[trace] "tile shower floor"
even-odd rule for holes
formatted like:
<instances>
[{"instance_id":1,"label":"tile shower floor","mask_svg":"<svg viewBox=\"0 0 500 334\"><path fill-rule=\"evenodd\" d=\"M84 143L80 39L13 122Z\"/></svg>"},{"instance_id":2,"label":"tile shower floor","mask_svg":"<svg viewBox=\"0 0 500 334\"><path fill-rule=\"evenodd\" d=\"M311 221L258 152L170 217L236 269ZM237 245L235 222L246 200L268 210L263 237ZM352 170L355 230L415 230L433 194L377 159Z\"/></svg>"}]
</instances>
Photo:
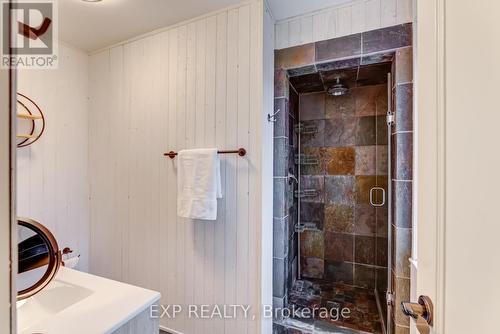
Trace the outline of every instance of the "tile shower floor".
<instances>
[{"instance_id":1,"label":"tile shower floor","mask_svg":"<svg viewBox=\"0 0 500 334\"><path fill-rule=\"evenodd\" d=\"M293 305L297 308L302 308L306 307L310 309L324 307L329 309L333 308L340 309L346 308L350 310L349 316L345 318L339 316L338 320L331 318L317 316L312 319L289 319L283 320L281 325L277 324L274 331L275 334L302 334L339 333L352 334L367 333L382 334L382 326L374 291L338 283L334 283L321 280L301 280L296 282L289 295L289 304Z\"/></svg>"}]
</instances>

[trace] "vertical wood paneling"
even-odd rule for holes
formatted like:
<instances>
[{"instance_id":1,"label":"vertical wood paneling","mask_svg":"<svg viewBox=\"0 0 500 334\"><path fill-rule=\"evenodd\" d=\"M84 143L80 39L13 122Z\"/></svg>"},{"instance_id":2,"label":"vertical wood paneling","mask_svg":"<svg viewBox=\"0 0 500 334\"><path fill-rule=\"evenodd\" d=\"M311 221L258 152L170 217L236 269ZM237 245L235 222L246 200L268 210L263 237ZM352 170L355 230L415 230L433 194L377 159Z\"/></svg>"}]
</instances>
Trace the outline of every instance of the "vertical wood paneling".
<instances>
[{"instance_id":1,"label":"vertical wood paneling","mask_svg":"<svg viewBox=\"0 0 500 334\"><path fill-rule=\"evenodd\" d=\"M237 209L235 200L238 193L237 184L237 158L233 155L229 155L225 157L226 161L225 200L226 204L225 211L225 244L226 248L225 257L225 264L226 268L225 273L225 304L231 304L236 302L236 284L237 278L236 274L237 232L236 226L237 222ZM228 12L227 43L227 96L226 131L226 143L227 147L237 147L237 118L238 88L237 84L238 74L238 9L233 9ZM236 323L231 319L225 323L225 331L228 333L236 333Z\"/></svg>"},{"instance_id":2,"label":"vertical wood paneling","mask_svg":"<svg viewBox=\"0 0 500 334\"><path fill-rule=\"evenodd\" d=\"M327 28L326 34L327 38L332 38L338 35L337 31L338 11L336 10L332 10L327 13L327 24L326 28Z\"/></svg>"},{"instance_id":3,"label":"vertical wood paneling","mask_svg":"<svg viewBox=\"0 0 500 334\"><path fill-rule=\"evenodd\" d=\"M313 41L313 17L311 16L309 17L305 17L304 19L300 20L301 30L301 44L304 44L309 43Z\"/></svg>"},{"instance_id":4,"label":"vertical wood paneling","mask_svg":"<svg viewBox=\"0 0 500 334\"><path fill-rule=\"evenodd\" d=\"M195 57L195 113L195 142L194 147L207 147L205 142L206 124L206 111L205 104L206 98L205 83L206 74L205 70L206 62L206 20L203 19L196 22ZM203 303L204 298L203 294L204 290L204 280L208 279L204 274L205 242L205 230L204 222L193 222L194 236L193 249L194 247L193 258L194 286L194 304L199 305ZM194 333L203 333L203 323L200 321L195 321Z\"/></svg>"},{"instance_id":5,"label":"vertical wood paneling","mask_svg":"<svg viewBox=\"0 0 500 334\"><path fill-rule=\"evenodd\" d=\"M396 24L397 20L397 0L381 0L381 26L391 26Z\"/></svg>"},{"instance_id":6,"label":"vertical wood paneling","mask_svg":"<svg viewBox=\"0 0 500 334\"><path fill-rule=\"evenodd\" d=\"M217 15L216 66L216 81L215 85L216 89L216 147L228 147L226 143L226 122L227 104L226 91L228 86L227 77L227 70L226 66L227 62L227 36L228 14L225 12ZM219 212L215 226L215 232L214 236L215 240L215 257L214 262L215 268L214 272L215 276L214 284L215 304L219 305L223 305L225 301L225 290L226 282L225 259L226 245L225 234L227 225L225 221L226 215L227 198L226 185L226 156L221 155L221 178L223 195L226 199L222 201L218 201L218 212ZM214 319L214 333L224 333L224 322L220 319Z\"/></svg>"},{"instance_id":7,"label":"vertical wood paneling","mask_svg":"<svg viewBox=\"0 0 500 334\"><path fill-rule=\"evenodd\" d=\"M407 23L413 20L413 0L356 0L349 3L325 9L317 12L304 14L304 15L290 19L280 21L275 23L275 49L281 49L311 42L334 38L399 24Z\"/></svg>"},{"instance_id":8,"label":"vertical wood paneling","mask_svg":"<svg viewBox=\"0 0 500 334\"><path fill-rule=\"evenodd\" d=\"M187 95L186 87L187 83L187 26L180 26L178 36L178 54L177 58L178 64L178 72L176 85L177 109L169 111L169 113L175 114L177 126L176 145L172 149L180 150L186 148L186 133L187 129L186 125L187 105L186 97ZM186 291L185 287L187 275L192 271L187 266L186 261L178 261L178 259L186 259L185 246L185 230L184 221L177 216L176 207L176 192L171 190L174 184L176 189L177 184L176 175L176 160L167 159L167 170L171 170L172 176L176 180L169 184L169 204L173 211L171 214L175 217L175 221L177 232L175 243L176 247L175 268L177 279L175 283L176 289L177 299L175 303L180 304L186 303ZM173 324L173 328L177 328L181 331L184 331L187 322L185 313L181 313ZM169 325L167 319L167 327Z\"/></svg>"},{"instance_id":9,"label":"vertical wood paneling","mask_svg":"<svg viewBox=\"0 0 500 334\"><path fill-rule=\"evenodd\" d=\"M249 286L248 277L249 246L248 242L249 228L249 170L248 159L237 158L237 191L238 195L236 199L237 225L237 249L236 253L237 271L236 299L248 306L248 296L249 292L247 288ZM250 111L250 16L250 6L239 7L238 20L238 73L237 84L238 88L237 115L237 147L249 147L249 123L251 118ZM243 334L247 332L247 324L246 319L241 319L237 324L237 333Z\"/></svg>"},{"instance_id":10,"label":"vertical wood paneling","mask_svg":"<svg viewBox=\"0 0 500 334\"><path fill-rule=\"evenodd\" d=\"M195 147L196 108L196 23L190 23L187 27L187 52L186 97L186 125L185 148L191 148ZM195 227L196 222L191 222L185 219L180 219L180 224L184 225L184 260L186 264L185 289L185 304L195 304L195 275L195 254L194 250L195 242ZM191 319L186 319L183 330L182 331L186 333L194 333L195 328L194 323Z\"/></svg>"},{"instance_id":11,"label":"vertical wood paneling","mask_svg":"<svg viewBox=\"0 0 500 334\"><path fill-rule=\"evenodd\" d=\"M352 8L351 6L347 6L345 7L339 8L338 13L337 25L336 34L341 35L339 36L347 35L351 34L352 30Z\"/></svg>"},{"instance_id":12,"label":"vertical wood paneling","mask_svg":"<svg viewBox=\"0 0 500 334\"><path fill-rule=\"evenodd\" d=\"M216 147L216 68L217 16L212 16L207 18L206 27L205 83L205 125L206 129L204 143L208 147ZM215 239L218 235L215 235L215 222L208 224L203 224L204 230L203 232L205 240L204 245L205 248L203 253L205 257L202 269L203 269L203 302L211 305L215 305L215 296L214 292L215 282ZM203 333L210 334L217 334L214 330L215 326L212 320L204 320Z\"/></svg>"},{"instance_id":13,"label":"vertical wood paneling","mask_svg":"<svg viewBox=\"0 0 500 334\"><path fill-rule=\"evenodd\" d=\"M365 13L369 14L365 16L365 26L366 30L372 30L377 29L381 27L381 0L367 0L365 4Z\"/></svg>"},{"instance_id":14,"label":"vertical wood paneling","mask_svg":"<svg viewBox=\"0 0 500 334\"><path fill-rule=\"evenodd\" d=\"M46 119L46 130L42 137L33 145L16 150L17 158L16 176L17 180L17 215L29 217L39 221L50 229L56 237L61 248L70 247L81 256L78 268L87 271L89 263L89 190L88 175L88 143L89 139L88 128L89 116L87 109L89 59L85 53L71 47L61 44L59 50L59 67L57 71L37 70L18 70L18 91L34 99L44 112Z\"/></svg>"},{"instance_id":15,"label":"vertical wood paneling","mask_svg":"<svg viewBox=\"0 0 500 334\"><path fill-rule=\"evenodd\" d=\"M176 188L177 184L175 172L171 161L159 155L161 169L159 174L164 178L161 186L163 196L159 204L163 212L160 224L161 228L160 253L167 260L161 262L160 278L164 278L161 283L161 291L165 291L172 299L173 303L180 303L182 300L177 284L177 280L181 277L182 271L178 270L176 258L177 254L177 241L166 243L162 241L168 240L174 235L177 239L178 229L176 210L176 201L175 192L170 191L169 187ZM164 76L166 80L165 84L168 97L168 110L165 114L166 118L164 125L170 131L162 131L165 137L161 150L168 151L170 147L176 150L178 149L178 134L183 132L178 127L178 117L183 116L179 111L179 105L177 84L180 80L181 74L179 67L178 55L179 51L179 37L180 33L179 29L173 29L165 33L165 42L166 54L168 54L168 62ZM178 319L168 320L171 327L177 327ZM161 94L166 92L158 92Z\"/></svg>"},{"instance_id":16,"label":"vertical wood paneling","mask_svg":"<svg viewBox=\"0 0 500 334\"><path fill-rule=\"evenodd\" d=\"M397 0L397 19L398 23L412 22L413 18L413 0Z\"/></svg>"},{"instance_id":17,"label":"vertical wood paneling","mask_svg":"<svg viewBox=\"0 0 500 334\"><path fill-rule=\"evenodd\" d=\"M289 22L288 35L289 42L295 45L302 44L301 35L301 23L302 19L298 18L300 19L294 19Z\"/></svg>"},{"instance_id":18,"label":"vertical wood paneling","mask_svg":"<svg viewBox=\"0 0 500 334\"><path fill-rule=\"evenodd\" d=\"M289 26L288 22L284 22L282 23L276 23L275 29L276 39L276 48L279 49L288 47L290 45L288 35Z\"/></svg>"},{"instance_id":19,"label":"vertical wood paneling","mask_svg":"<svg viewBox=\"0 0 500 334\"><path fill-rule=\"evenodd\" d=\"M315 41L327 39L328 14L329 13L323 12L321 13L315 14L313 17L313 41Z\"/></svg>"},{"instance_id":20,"label":"vertical wood paneling","mask_svg":"<svg viewBox=\"0 0 500 334\"><path fill-rule=\"evenodd\" d=\"M260 139L257 134L261 96L261 47L262 3L255 2L181 25L163 32L91 56L94 87L91 95L92 111L91 134L96 136L91 140L90 149L93 159L103 159L92 167L92 221L93 269L103 275L161 291L163 304L251 304L255 311L259 302L256 276L258 272L257 226L259 219L257 211L259 172L257 149ZM243 158L233 155L220 156L224 198L218 202L218 221L192 221L178 218L176 212L176 186L177 162L161 156L164 151L196 147L247 148L250 154ZM243 319L187 319L185 313L174 319L161 319L163 327L187 334L256 333L257 323ZM116 253L117 265L108 267L108 259L98 258L116 245L120 247ZM122 102L109 102L110 97L122 98ZM312 18L309 36L302 37L312 39ZM127 179L124 183L118 185L118 179ZM126 114L118 116L120 108ZM117 175L113 174L118 163ZM105 200L111 197L111 204ZM113 222L115 216L121 218Z\"/></svg>"},{"instance_id":21,"label":"vertical wood paneling","mask_svg":"<svg viewBox=\"0 0 500 334\"><path fill-rule=\"evenodd\" d=\"M359 33L365 31L365 9L364 2L357 2L352 5L352 33Z\"/></svg>"},{"instance_id":22,"label":"vertical wood paneling","mask_svg":"<svg viewBox=\"0 0 500 334\"><path fill-rule=\"evenodd\" d=\"M267 147L266 138L272 139L272 135L265 135L260 123L266 121L265 127L270 130L272 126L266 119L266 110L262 110L263 102L263 75L264 69L263 58L264 14L262 6L257 2L250 5L249 64L249 89L248 144L249 152L248 165L249 171L248 216L248 236L247 283L249 287L252 283L257 285L262 281L260 275L262 271L261 262L256 254L259 250L263 237L260 226L268 222L262 220L262 197L261 187L263 171L256 166L261 166L262 147ZM248 305L258 305L264 286L256 290L247 289L248 293ZM248 320L248 332L253 334L262 333L259 321ZM266 287L272 286L272 280L262 282ZM273 216L270 211L268 216L271 221ZM264 253L260 258L267 258ZM265 304L264 299L260 303ZM252 309L253 313L258 310ZM272 193L268 190L267 194ZM269 255L273 254L270 250ZM267 164L269 168L271 164Z\"/></svg>"}]
</instances>

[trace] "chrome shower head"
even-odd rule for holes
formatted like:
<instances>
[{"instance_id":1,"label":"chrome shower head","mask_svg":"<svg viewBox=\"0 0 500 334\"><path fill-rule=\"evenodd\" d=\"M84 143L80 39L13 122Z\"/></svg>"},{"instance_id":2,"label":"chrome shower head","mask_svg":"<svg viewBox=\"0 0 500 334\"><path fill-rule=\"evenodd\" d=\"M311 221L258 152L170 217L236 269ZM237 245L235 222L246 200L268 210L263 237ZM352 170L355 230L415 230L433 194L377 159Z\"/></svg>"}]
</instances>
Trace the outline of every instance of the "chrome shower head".
<instances>
[{"instance_id":1,"label":"chrome shower head","mask_svg":"<svg viewBox=\"0 0 500 334\"><path fill-rule=\"evenodd\" d=\"M345 84L341 82L340 78L338 78L337 77L336 82L332 87L328 89L328 94L332 95L333 96L342 96L348 93L349 89Z\"/></svg>"}]
</instances>

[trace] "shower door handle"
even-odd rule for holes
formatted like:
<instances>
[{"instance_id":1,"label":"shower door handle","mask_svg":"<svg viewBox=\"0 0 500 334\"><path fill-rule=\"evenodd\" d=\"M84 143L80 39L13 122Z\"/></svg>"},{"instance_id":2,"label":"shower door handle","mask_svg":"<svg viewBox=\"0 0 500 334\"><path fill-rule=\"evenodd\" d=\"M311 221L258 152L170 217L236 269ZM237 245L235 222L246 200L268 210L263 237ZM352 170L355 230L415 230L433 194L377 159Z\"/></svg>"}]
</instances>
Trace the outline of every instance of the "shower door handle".
<instances>
[{"instance_id":1,"label":"shower door handle","mask_svg":"<svg viewBox=\"0 0 500 334\"><path fill-rule=\"evenodd\" d=\"M381 207L385 205L386 197L386 192L384 188L378 187L374 187L370 189L370 204L375 207ZM375 203L374 200L374 192L378 190L380 190L382 193L382 202L380 203Z\"/></svg>"}]
</instances>

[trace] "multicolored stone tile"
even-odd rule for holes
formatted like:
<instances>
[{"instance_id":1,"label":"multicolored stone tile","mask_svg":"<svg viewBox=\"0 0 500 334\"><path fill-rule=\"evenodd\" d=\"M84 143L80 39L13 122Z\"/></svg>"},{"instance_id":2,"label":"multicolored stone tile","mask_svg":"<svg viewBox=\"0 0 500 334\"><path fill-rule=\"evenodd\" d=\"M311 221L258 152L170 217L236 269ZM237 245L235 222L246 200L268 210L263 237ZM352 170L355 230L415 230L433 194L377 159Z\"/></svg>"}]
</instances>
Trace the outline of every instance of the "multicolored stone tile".
<instances>
[{"instance_id":1,"label":"multicolored stone tile","mask_svg":"<svg viewBox=\"0 0 500 334\"><path fill-rule=\"evenodd\" d=\"M383 84L384 85L379 85L365 86L356 88L354 93L356 102L356 116L373 116L382 114L386 114L387 110L387 85Z\"/></svg>"},{"instance_id":2,"label":"multicolored stone tile","mask_svg":"<svg viewBox=\"0 0 500 334\"><path fill-rule=\"evenodd\" d=\"M300 234L300 248L301 256L306 257L314 257L324 259L325 245L324 235L322 231L317 231L307 230Z\"/></svg>"},{"instance_id":3,"label":"multicolored stone tile","mask_svg":"<svg viewBox=\"0 0 500 334\"><path fill-rule=\"evenodd\" d=\"M300 138L301 142L301 146L306 147L323 147L325 140L325 120L310 120L306 121L301 121L302 126L308 128L315 129L315 131L309 133L307 132L302 133Z\"/></svg>"},{"instance_id":4,"label":"multicolored stone tile","mask_svg":"<svg viewBox=\"0 0 500 334\"><path fill-rule=\"evenodd\" d=\"M394 223L397 227L404 228L412 228L412 187L413 183L408 181L393 181L393 215Z\"/></svg>"},{"instance_id":5,"label":"multicolored stone tile","mask_svg":"<svg viewBox=\"0 0 500 334\"><path fill-rule=\"evenodd\" d=\"M296 68L312 64L315 60L315 47L314 43L310 43L294 47L277 50L275 52L275 68L280 69L287 69Z\"/></svg>"},{"instance_id":6,"label":"multicolored stone tile","mask_svg":"<svg viewBox=\"0 0 500 334\"><path fill-rule=\"evenodd\" d=\"M353 204L356 198L355 194L356 188L356 178L353 176L342 176L325 176L325 204Z\"/></svg>"},{"instance_id":7,"label":"multicolored stone tile","mask_svg":"<svg viewBox=\"0 0 500 334\"><path fill-rule=\"evenodd\" d=\"M316 61L322 61L350 57L361 54L361 34L356 34L347 36L316 42Z\"/></svg>"},{"instance_id":8,"label":"multicolored stone tile","mask_svg":"<svg viewBox=\"0 0 500 334\"><path fill-rule=\"evenodd\" d=\"M302 121L309 120L324 119L325 117L326 95L324 92L318 93L300 94L300 118Z\"/></svg>"},{"instance_id":9,"label":"multicolored stone tile","mask_svg":"<svg viewBox=\"0 0 500 334\"><path fill-rule=\"evenodd\" d=\"M354 147L342 147L340 148L325 148L324 156L326 165L326 173L330 175L355 175L356 155Z\"/></svg>"},{"instance_id":10,"label":"multicolored stone tile","mask_svg":"<svg viewBox=\"0 0 500 334\"><path fill-rule=\"evenodd\" d=\"M305 93L320 92L324 90L323 81L321 77L320 73L312 73L304 75L298 77L289 77L290 82L294 88L298 93Z\"/></svg>"},{"instance_id":11,"label":"multicolored stone tile","mask_svg":"<svg viewBox=\"0 0 500 334\"><path fill-rule=\"evenodd\" d=\"M355 97L355 92L341 96L334 97L329 95L326 98L326 106L325 117L329 119L339 119L343 120L349 117L354 117L356 112Z\"/></svg>"},{"instance_id":12,"label":"multicolored stone tile","mask_svg":"<svg viewBox=\"0 0 500 334\"><path fill-rule=\"evenodd\" d=\"M376 241L375 237L369 236L356 235L354 239L355 245L355 263L374 265L376 261L375 262L376 248Z\"/></svg>"},{"instance_id":13,"label":"multicolored stone tile","mask_svg":"<svg viewBox=\"0 0 500 334\"><path fill-rule=\"evenodd\" d=\"M411 46L406 48L402 48L396 51L395 57L396 59L395 76L395 80L396 84L408 83L413 81L413 50Z\"/></svg>"},{"instance_id":14,"label":"multicolored stone tile","mask_svg":"<svg viewBox=\"0 0 500 334\"><path fill-rule=\"evenodd\" d=\"M410 278L410 264L409 259L411 255L412 235L412 230L410 229L393 227L393 249L394 247L393 256L393 269L395 274L399 277Z\"/></svg>"},{"instance_id":15,"label":"multicolored stone tile","mask_svg":"<svg viewBox=\"0 0 500 334\"><path fill-rule=\"evenodd\" d=\"M395 98L396 96L396 107L395 116L396 120L395 125L395 130L399 132L402 131L413 131L413 86L412 82L407 84L398 84L396 87Z\"/></svg>"},{"instance_id":16,"label":"multicolored stone tile","mask_svg":"<svg viewBox=\"0 0 500 334\"><path fill-rule=\"evenodd\" d=\"M301 147L301 152L303 156L301 157L306 158L301 160L301 175L324 175L324 166L323 149L316 147ZM303 161L307 159L309 161ZM314 162L310 161L314 160Z\"/></svg>"},{"instance_id":17,"label":"multicolored stone tile","mask_svg":"<svg viewBox=\"0 0 500 334\"><path fill-rule=\"evenodd\" d=\"M355 142L357 146L363 146L376 145L377 139L376 134L377 136L376 119L374 116L366 116L364 117L359 117L357 120L356 135Z\"/></svg>"},{"instance_id":18,"label":"multicolored stone tile","mask_svg":"<svg viewBox=\"0 0 500 334\"><path fill-rule=\"evenodd\" d=\"M324 203L313 202L309 202L301 201L300 219L301 223L306 224L313 224L318 230L322 231L324 224L324 215L325 207Z\"/></svg>"},{"instance_id":19,"label":"multicolored stone tile","mask_svg":"<svg viewBox=\"0 0 500 334\"><path fill-rule=\"evenodd\" d=\"M404 301L408 301L410 298L410 279L406 278L393 277L393 284L395 295L395 305L400 305ZM409 326L409 317L405 316L402 312L400 307L396 307L395 310L394 319L396 324L405 326Z\"/></svg>"},{"instance_id":20,"label":"multicolored stone tile","mask_svg":"<svg viewBox=\"0 0 500 334\"><path fill-rule=\"evenodd\" d=\"M354 274L354 267L353 263L349 262L339 261L330 261L326 260L325 263L325 276L329 281L333 282L346 284L351 285L353 284Z\"/></svg>"},{"instance_id":21,"label":"multicolored stone tile","mask_svg":"<svg viewBox=\"0 0 500 334\"><path fill-rule=\"evenodd\" d=\"M376 156L376 174L379 175L388 175L388 152L387 145L377 145Z\"/></svg>"},{"instance_id":22,"label":"multicolored stone tile","mask_svg":"<svg viewBox=\"0 0 500 334\"><path fill-rule=\"evenodd\" d=\"M310 257L302 257L301 260L301 272L303 277L310 278L317 278L321 279L324 278L324 261L322 258Z\"/></svg>"},{"instance_id":23,"label":"multicolored stone tile","mask_svg":"<svg viewBox=\"0 0 500 334\"><path fill-rule=\"evenodd\" d=\"M412 23L407 23L409 24L398 25L386 28L368 31L363 33L363 53L371 53L380 51L400 48L412 45Z\"/></svg>"},{"instance_id":24,"label":"multicolored stone tile","mask_svg":"<svg viewBox=\"0 0 500 334\"><path fill-rule=\"evenodd\" d=\"M352 262L354 259L354 236L350 234L337 233L333 232L325 232L325 238L324 243L325 247L324 254L324 258L329 261L348 261Z\"/></svg>"},{"instance_id":25,"label":"multicolored stone tile","mask_svg":"<svg viewBox=\"0 0 500 334\"><path fill-rule=\"evenodd\" d=\"M379 266L383 267L387 267L388 251L388 238L386 237L377 237L376 240L376 265Z\"/></svg>"},{"instance_id":26,"label":"multicolored stone tile","mask_svg":"<svg viewBox=\"0 0 500 334\"><path fill-rule=\"evenodd\" d=\"M376 230L377 236L387 236L388 234L388 229L389 225L388 220L388 209L387 205L383 207L377 207L376 210Z\"/></svg>"},{"instance_id":27,"label":"multicolored stone tile","mask_svg":"<svg viewBox=\"0 0 500 334\"><path fill-rule=\"evenodd\" d=\"M377 173L376 168L378 147L374 145L372 146L355 146L356 153L355 175L376 175Z\"/></svg>"},{"instance_id":28,"label":"multicolored stone tile","mask_svg":"<svg viewBox=\"0 0 500 334\"><path fill-rule=\"evenodd\" d=\"M375 235L376 231L376 209L370 204L355 204L355 222L354 227L355 234L362 235Z\"/></svg>"},{"instance_id":29,"label":"multicolored stone tile","mask_svg":"<svg viewBox=\"0 0 500 334\"><path fill-rule=\"evenodd\" d=\"M325 216L324 231L331 232L352 233L354 229L354 210L352 205L334 204L326 205L324 215Z\"/></svg>"},{"instance_id":30,"label":"multicolored stone tile","mask_svg":"<svg viewBox=\"0 0 500 334\"><path fill-rule=\"evenodd\" d=\"M395 159L394 164L395 172L393 175L394 178L398 180L412 180L413 176L412 170L413 168L413 133L403 132L405 133L398 133L392 136L395 140L395 153L392 159Z\"/></svg>"},{"instance_id":31,"label":"multicolored stone tile","mask_svg":"<svg viewBox=\"0 0 500 334\"><path fill-rule=\"evenodd\" d=\"M322 313L316 313L311 326L311 321L307 321L308 326L304 326L310 331L312 326L313 333L337 333L354 334L367 333L382 334L382 328L374 292L370 290L324 280L303 280L297 282L292 288L290 294L290 304L302 308L324 307L328 309L337 310L348 309L348 313L344 317L340 314L333 312L328 316ZM301 327L294 321L289 323L291 323L298 327Z\"/></svg>"},{"instance_id":32,"label":"multicolored stone tile","mask_svg":"<svg viewBox=\"0 0 500 334\"><path fill-rule=\"evenodd\" d=\"M281 69L276 69L275 71L274 88L274 97L277 98L282 97L286 98L287 96L288 84L288 79L286 71Z\"/></svg>"},{"instance_id":33,"label":"multicolored stone tile","mask_svg":"<svg viewBox=\"0 0 500 334\"><path fill-rule=\"evenodd\" d=\"M356 176L356 203L359 204L370 204L370 190L373 188L377 186L377 177L375 176Z\"/></svg>"},{"instance_id":34,"label":"multicolored stone tile","mask_svg":"<svg viewBox=\"0 0 500 334\"><path fill-rule=\"evenodd\" d=\"M327 119L325 122L325 146L330 147L343 147L352 146L355 144L356 140L357 118L353 117L349 117L341 120L333 119Z\"/></svg>"},{"instance_id":35,"label":"multicolored stone tile","mask_svg":"<svg viewBox=\"0 0 500 334\"><path fill-rule=\"evenodd\" d=\"M375 287L375 268L372 266L354 264L354 285L360 287L370 289L374 289Z\"/></svg>"},{"instance_id":36,"label":"multicolored stone tile","mask_svg":"<svg viewBox=\"0 0 500 334\"><path fill-rule=\"evenodd\" d=\"M301 192L302 191L308 195L300 198L302 202L309 202L324 203L325 192L324 189L324 175L300 175Z\"/></svg>"}]
</instances>

